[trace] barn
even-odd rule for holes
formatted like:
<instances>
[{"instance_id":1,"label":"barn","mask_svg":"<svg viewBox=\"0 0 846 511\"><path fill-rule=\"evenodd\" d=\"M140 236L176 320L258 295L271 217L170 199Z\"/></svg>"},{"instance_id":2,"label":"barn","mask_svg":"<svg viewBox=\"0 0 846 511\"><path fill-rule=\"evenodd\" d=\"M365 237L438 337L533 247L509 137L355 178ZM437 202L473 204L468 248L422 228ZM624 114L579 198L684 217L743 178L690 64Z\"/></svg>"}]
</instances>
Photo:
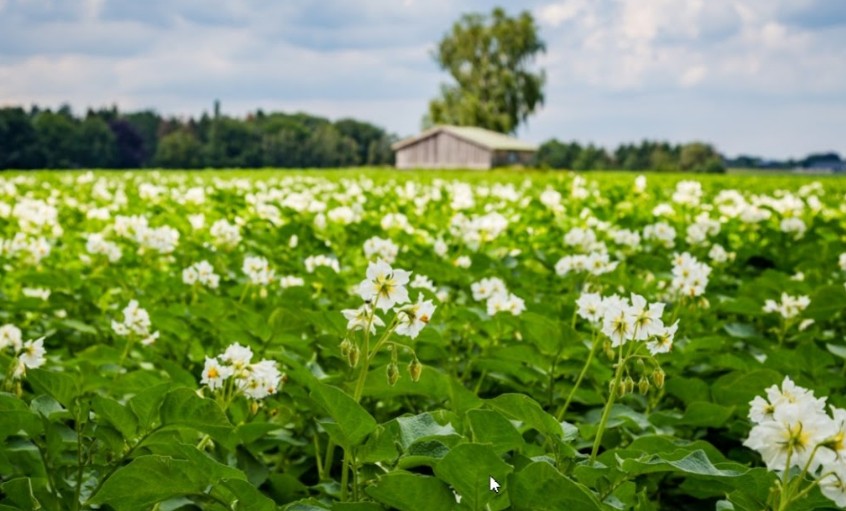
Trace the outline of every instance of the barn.
<instances>
[{"instance_id":1,"label":"barn","mask_svg":"<svg viewBox=\"0 0 846 511\"><path fill-rule=\"evenodd\" d=\"M530 165L537 149L536 145L496 132L476 127L441 125L425 131L419 135L402 140L391 146L396 153L396 167L400 169L423 168L452 168L489 169L496 166L519 165Z\"/></svg>"}]
</instances>

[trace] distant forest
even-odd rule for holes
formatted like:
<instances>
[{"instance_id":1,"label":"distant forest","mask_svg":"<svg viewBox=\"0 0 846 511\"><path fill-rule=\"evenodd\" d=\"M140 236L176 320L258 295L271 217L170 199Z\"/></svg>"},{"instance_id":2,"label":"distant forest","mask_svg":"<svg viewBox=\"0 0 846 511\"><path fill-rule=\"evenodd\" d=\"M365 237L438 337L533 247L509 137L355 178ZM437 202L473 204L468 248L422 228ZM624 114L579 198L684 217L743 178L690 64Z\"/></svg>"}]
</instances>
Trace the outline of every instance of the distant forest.
<instances>
[{"instance_id":1,"label":"distant forest","mask_svg":"<svg viewBox=\"0 0 846 511\"><path fill-rule=\"evenodd\" d=\"M197 119L162 116L151 110L121 113L116 107L89 111L77 117L67 105L55 110L36 107L27 110L20 107L0 108L0 169L147 168L306 168L392 165L394 156L390 146L398 137L373 124L353 119L330 120L308 114L266 113L260 110L243 118L220 115L218 105L211 115L205 113ZM584 170L614 169L640 171L723 172L726 167L793 169L802 168L845 170L846 165L836 153L815 154L799 160L776 161L750 156L726 159L712 145L700 142L681 144L656 141L643 141L637 144L623 144L610 151L601 147L551 139L540 145L533 165L542 168Z\"/></svg>"},{"instance_id":2,"label":"distant forest","mask_svg":"<svg viewBox=\"0 0 846 511\"><path fill-rule=\"evenodd\" d=\"M199 119L164 117L151 110L129 113L121 112L116 108L87 111L83 117L76 117L68 106L53 111L34 107L28 111L15 107L0 109L0 168L26 169L51 168L239 168L278 167L285 168L340 167L362 165L385 165L393 163L392 139L384 130L368 123L350 119L332 121L307 114L264 113L260 111L241 119L220 115L217 107L213 115L203 114Z\"/></svg>"}]
</instances>

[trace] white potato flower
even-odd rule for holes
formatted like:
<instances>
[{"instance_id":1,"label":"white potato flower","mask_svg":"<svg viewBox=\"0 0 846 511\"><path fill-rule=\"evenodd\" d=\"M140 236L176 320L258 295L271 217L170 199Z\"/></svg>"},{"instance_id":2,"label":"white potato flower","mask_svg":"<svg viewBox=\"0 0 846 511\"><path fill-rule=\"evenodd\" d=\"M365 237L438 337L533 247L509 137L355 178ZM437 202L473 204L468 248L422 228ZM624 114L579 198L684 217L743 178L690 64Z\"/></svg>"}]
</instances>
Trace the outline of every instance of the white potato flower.
<instances>
[{"instance_id":1,"label":"white potato flower","mask_svg":"<svg viewBox=\"0 0 846 511\"><path fill-rule=\"evenodd\" d=\"M420 332L429 322L436 308L431 300L423 300L422 295L418 295L418 302L404 306L396 310L397 316L399 323L396 329L396 334L406 336L412 339L416 338Z\"/></svg>"},{"instance_id":2,"label":"white potato flower","mask_svg":"<svg viewBox=\"0 0 846 511\"><path fill-rule=\"evenodd\" d=\"M358 287L358 294L364 300L385 312L397 304L403 304L409 301L406 285L409 281L411 272L399 269L394 269L386 262L380 260L369 263L366 272L366 279L361 282Z\"/></svg>"}]
</instances>

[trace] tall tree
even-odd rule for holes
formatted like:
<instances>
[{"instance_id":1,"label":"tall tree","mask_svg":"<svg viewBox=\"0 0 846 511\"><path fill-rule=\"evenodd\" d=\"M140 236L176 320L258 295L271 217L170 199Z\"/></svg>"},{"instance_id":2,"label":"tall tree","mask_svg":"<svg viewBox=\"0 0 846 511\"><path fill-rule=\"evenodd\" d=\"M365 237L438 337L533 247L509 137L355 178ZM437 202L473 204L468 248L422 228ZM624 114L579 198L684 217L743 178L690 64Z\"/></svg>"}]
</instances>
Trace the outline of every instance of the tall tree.
<instances>
[{"instance_id":1,"label":"tall tree","mask_svg":"<svg viewBox=\"0 0 846 511\"><path fill-rule=\"evenodd\" d=\"M32 124L28 114L20 107L0 109L0 169L12 168L17 169L24 169L35 168L42 165L38 135Z\"/></svg>"},{"instance_id":2,"label":"tall tree","mask_svg":"<svg viewBox=\"0 0 846 511\"><path fill-rule=\"evenodd\" d=\"M523 12L515 17L509 17L501 8L495 8L489 17L479 14L465 14L442 39L433 55L441 68L449 72L456 83L441 86L441 97L430 101L428 114L423 124L441 123L482 127L504 133L513 133L544 101L545 72L532 70L535 57L545 51L545 45L538 35L538 29L530 12Z\"/></svg>"}]
</instances>

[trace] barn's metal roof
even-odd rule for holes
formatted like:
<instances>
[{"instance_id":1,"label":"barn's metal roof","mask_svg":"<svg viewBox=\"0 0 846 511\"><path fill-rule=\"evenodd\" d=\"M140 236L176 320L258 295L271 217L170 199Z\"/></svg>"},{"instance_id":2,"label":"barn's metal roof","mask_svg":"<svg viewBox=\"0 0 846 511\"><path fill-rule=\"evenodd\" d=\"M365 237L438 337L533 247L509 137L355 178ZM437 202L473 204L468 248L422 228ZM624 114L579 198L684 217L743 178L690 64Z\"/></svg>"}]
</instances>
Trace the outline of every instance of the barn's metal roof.
<instances>
[{"instance_id":1,"label":"barn's metal roof","mask_svg":"<svg viewBox=\"0 0 846 511\"><path fill-rule=\"evenodd\" d=\"M392 145L393 150L397 150L410 145L443 131L474 144L493 150L528 151L536 151L538 147L534 144L519 140L513 137L500 133L477 127L462 126L440 125L425 131L419 135L402 140Z\"/></svg>"}]
</instances>

